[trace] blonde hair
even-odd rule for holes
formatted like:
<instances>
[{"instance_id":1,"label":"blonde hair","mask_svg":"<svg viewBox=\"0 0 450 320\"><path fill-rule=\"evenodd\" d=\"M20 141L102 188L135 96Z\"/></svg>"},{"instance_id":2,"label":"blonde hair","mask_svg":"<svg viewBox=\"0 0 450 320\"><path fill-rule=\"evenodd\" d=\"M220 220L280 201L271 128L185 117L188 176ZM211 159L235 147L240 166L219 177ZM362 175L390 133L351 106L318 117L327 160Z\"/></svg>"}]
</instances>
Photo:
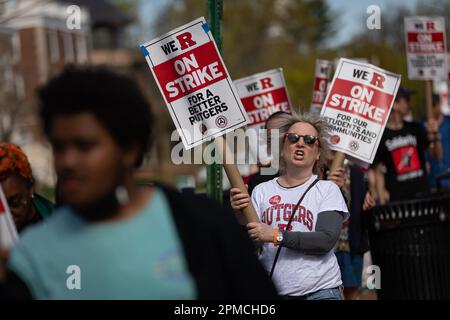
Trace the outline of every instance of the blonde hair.
<instances>
[{"instance_id":1,"label":"blonde hair","mask_svg":"<svg viewBox=\"0 0 450 320\"><path fill-rule=\"evenodd\" d=\"M285 162L282 156L282 151L284 147L285 139L285 135L294 124L299 123L306 123L311 125L317 132L317 136L319 140L319 155L320 153L319 161L314 165L313 170L313 174L318 174L320 169L327 161L326 156L329 151L329 136L328 129L329 131L329 126L325 119L317 115L310 113L304 113L300 115L295 114L288 117L284 118L280 121L275 129L279 130L280 163L280 173L284 173L285 169Z\"/></svg>"}]
</instances>

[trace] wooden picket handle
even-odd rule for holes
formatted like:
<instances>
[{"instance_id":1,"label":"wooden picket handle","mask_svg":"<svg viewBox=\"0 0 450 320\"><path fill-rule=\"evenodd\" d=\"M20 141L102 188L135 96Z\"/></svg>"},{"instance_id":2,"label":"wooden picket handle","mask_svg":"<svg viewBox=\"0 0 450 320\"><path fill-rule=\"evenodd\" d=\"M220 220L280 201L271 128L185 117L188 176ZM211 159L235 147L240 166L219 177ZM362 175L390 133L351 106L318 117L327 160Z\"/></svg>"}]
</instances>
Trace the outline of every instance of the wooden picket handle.
<instances>
[{"instance_id":1,"label":"wooden picket handle","mask_svg":"<svg viewBox=\"0 0 450 320\"><path fill-rule=\"evenodd\" d=\"M342 152L337 151L335 154L330 170L330 173L335 171L340 168L343 168L345 158L345 154Z\"/></svg>"},{"instance_id":2,"label":"wooden picket handle","mask_svg":"<svg viewBox=\"0 0 450 320\"><path fill-rule=\"evenodd\" d=\"M433 119L432 100L432 80L425 80L425 91L426 105L426 109L427 119L429 120Z\"/></svg>"},{"instance_id":3,"label":"wooden picket handle","mask_svg":"<svg viewBox=\"0 0 450 320\"><path fill-rule=\"evenodd\" d=\"M220 137L215 138L216 148L216 152L221 152L220 156L224 163L223 166L232 187L237 188L247 193L247 189L244 183L241 174L233 160L231 164L226 161L229 157L233 156L234 160L234 154L229 148L223 136L218 136ZM259 218L250 199L249 205L242 210L247 223L252 222L260 222Z\"/></svg>"}]
</instances>

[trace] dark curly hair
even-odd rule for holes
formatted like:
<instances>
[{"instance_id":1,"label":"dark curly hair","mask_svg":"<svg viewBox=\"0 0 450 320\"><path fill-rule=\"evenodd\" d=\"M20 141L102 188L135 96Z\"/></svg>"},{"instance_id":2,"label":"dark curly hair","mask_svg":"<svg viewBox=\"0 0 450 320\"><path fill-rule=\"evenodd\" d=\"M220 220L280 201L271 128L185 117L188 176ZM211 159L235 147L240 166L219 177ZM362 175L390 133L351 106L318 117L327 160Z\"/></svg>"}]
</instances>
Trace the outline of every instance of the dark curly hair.
<instances>
[{"instance_id":1,"label":"dark curly hair","mask_svg":"<svg viewBox=\"0 0 450 320\"><path fill-rule=\"evenodd\" d=\"M58 115L73 115L85 112L91 112L96 118L108 131L119 146L125 148L137 142L141 149L141 153L135 164L136 168L141 165L145 154L150 149L153 117L150 111L150 106L135 82L126 77L102 68L78 68L72 67L65 70L58 76L49 81L49 83L39 90L38 94L40 101L40 115L46 135L49 137L53 118Z\"/></svg>"}]
</instances>

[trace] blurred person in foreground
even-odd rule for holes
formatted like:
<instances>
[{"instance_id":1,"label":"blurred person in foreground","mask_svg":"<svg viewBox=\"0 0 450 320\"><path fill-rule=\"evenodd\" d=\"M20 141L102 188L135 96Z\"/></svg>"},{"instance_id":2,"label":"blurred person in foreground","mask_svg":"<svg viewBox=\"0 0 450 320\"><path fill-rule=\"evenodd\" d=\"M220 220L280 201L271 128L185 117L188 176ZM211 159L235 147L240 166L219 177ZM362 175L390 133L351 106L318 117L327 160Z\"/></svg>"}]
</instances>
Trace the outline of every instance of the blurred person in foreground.
<instances>
[{"instance_id":1,"label":"blurred person in foreground","mask_svg":"<svg viewBox=\"0 0 450 320\"><path fill-rule=\"evenodd\" d=\"M409 103L412 91L400 87L395 98L391 113L388 120L373 163L371 169L375 178L374 182L375 186L370 187L376 191L375 199L381 204L386 204L387 202L394 201L406 200L429 193L430 189L427 177L425 153L428 150L433 159L438 160L442 159L442 146L438 134L437 122L433 119L428 119L425 130L421 123L413 122L408 122L403 119L409 113L410 109Z\"/></svg>"},{"instance_id":2,"label":"blurred person in foreground","mask_svg":"<svg viewBox=\"0 0 450 320\"><path fill-rule=\"evenodd\" d=\"M49 217L54 209L53 203L35 192L35 182L32 174L32 170L28 159L19 146L1 141L0 146L0 183L17 229L20 234L24 229Z\"/></svg>"},{"instance_id":3,"label":"blurred person in foreground","mask_svg":"<svg viewBox=\"0 0 450 320\"><path fill-rule=\"evenodd\" d=\"M234 215L205 198L193 195L183 195L167 187L154 185L137 185L133 173L140 166L151 142L152 118L148 104L134 82L108 71L99 69L68 69L40 90L41 116L45 131L53 148L54 160L62 200L65 205L58 209L52 217L37 227L29 229L12 249L9 257L7 274L3 286L3 295L10 298L63 299L154 299L273 298L275 292L272 284L255 256L252 244L236 222ZM72 272L78 268L79 278L69 278Z\"/></svg>"}]
</instances>

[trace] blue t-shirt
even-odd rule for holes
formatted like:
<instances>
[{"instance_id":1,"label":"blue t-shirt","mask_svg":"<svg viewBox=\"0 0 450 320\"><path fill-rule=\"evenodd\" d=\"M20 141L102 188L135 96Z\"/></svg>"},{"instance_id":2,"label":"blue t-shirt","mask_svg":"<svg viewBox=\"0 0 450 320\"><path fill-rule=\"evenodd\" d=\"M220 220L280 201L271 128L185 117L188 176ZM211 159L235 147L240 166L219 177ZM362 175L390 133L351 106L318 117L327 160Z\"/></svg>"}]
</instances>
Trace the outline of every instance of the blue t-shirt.
<instances>
[{"instance_id":1,"label":"blue t-shirt","mask_svg":"<svg viewBox=\"0 0 450 320\"><path fill-rule=\"evenodd\" d=\"M18 243L13 247L9 262L9 268L17 274L28 286L34 298L41 299L196 299L196 290L194 281L188 271L181 242L174 224L168 203L162 191L155 189L151 200L141 212L126 220L100 223L89 223L77 215L69 208L65 207L58 210L48 220L33 228L28 229Z\"/></svg>"},{"instance_id":2,"label":"blue t-shirt","mask_svg":"<svg viewBox=\"0 0 450 320\"><path fill-rule=\"evenodd\" d=\"M436 179L434 179L435 176L443 173L450 168L450 116L443 116L443 120L439 127L439 131L441 138L441 143L443 150L443 158L439 161L434 160L430 155L428 151L426 154L426 158L430 165L430 172L428 176L431 185L436 185ZM441 185L446 186L450 185L450 178L441 180Z\"/></svg>"}]
</instances>

